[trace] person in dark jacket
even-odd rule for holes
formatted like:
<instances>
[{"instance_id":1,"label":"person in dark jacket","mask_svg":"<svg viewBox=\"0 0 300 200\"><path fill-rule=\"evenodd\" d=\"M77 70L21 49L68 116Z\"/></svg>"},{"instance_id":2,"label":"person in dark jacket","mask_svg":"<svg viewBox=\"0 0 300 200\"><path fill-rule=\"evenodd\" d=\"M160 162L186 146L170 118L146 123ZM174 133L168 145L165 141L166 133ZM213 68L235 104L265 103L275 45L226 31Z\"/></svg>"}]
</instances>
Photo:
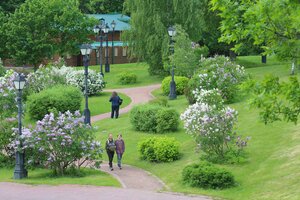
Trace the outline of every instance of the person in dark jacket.
<instances>
[{"instance_id":1,"label":"person in dark jacket","mask_svg":"<svg viewBox=\"0 0 300 200\"><path fill-rule=\"evenodd\" d=\"M125 144L121 134L119 134L117 140L115 142L116 148L116 152L118 161L118 165L119 169L122 169L121 163L123 152L124 154L125 148Z\"/></svg>"},{"instance_id":2,"label":"person in dark jacket","mask_svg":"<svg viewBox=\"0 0 300 200\"><path fill-rule=\"evenodd\" d=\"M109 166L112 172L113 170L113 165L112 163L114 155L116 148L116 147L115 143L113 139L113 135L111 134L109 134L109 136L106 142L105 148L109 159Z\"/></svg>"},{"instance_id":3,"label":"person in dark jacket","mask_svg":"<svg viewBox=\"0 0 300 200\"><path fill-rule=\"evenodd\" d=\"M118 96L117 92L114 91L112 94L112 95L109 101L110 101L112 105L111 114L111 118L114 118L114 115L116 119L117 118L119 117L119 109L121 102L122 104L122 99Z\"/></svg>"}]
</instances>

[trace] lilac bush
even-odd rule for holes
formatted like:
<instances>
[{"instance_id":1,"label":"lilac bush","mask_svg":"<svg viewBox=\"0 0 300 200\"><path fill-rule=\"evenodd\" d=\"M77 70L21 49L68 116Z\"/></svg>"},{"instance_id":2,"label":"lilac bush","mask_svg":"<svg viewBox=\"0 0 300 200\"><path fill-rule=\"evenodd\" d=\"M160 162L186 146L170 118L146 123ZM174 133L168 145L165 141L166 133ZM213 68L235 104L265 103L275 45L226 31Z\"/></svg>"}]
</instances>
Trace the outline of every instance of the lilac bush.
<instances>
[{"instance_id":1,"label":"lilac bush","mask_svg":"<svg viewBox=\"0 0 300 200\"><path fill-rule=\"evenodd\" d=\"M237 121L237 111L229 107L225 107L222 99L221 95L218 90L213 90L207 91L202 89L194 91L197 101L195 104L189 106L181 116L181 120L183 120L185 130L194 137L196 142L200 148L206 155L206 156L212 160L217 159L218 161L222 161L226 160L226 155L230 152L235 152L242 149L238 146L242 144L235 145L234 139L236 134L234 130L234 126Z\"/></svg>"},{"instance_id":2,"label":"lilac bush","mask_svg":"<svg viewBox=\"0 0 300 200\"><path fill-rule=\"evenodd\" d=\"M94 129L90 126L84 124L84 117L77 110L73 115L71 112L67 111L56 116L52 113L46 115L42 120L37 122L35 128L31 129L24 129L23 133L20 139L15 141L14 146L17 150L21 140L23 142L23 146L22 150L26 150L26 155L28 160L28 164L39 164L53 169L56 174L61 175L65 174L66 170L71 167L79 168L84 165L90 165L99 166L102 153L100 142L95 140Z\"/></svg>"},{"instance_id":3,"label":"lilac bush","mask_svg":"<svg viewBox=\"0 0 300 200\"><path fill-rule=\"evenodd\" d=\"M238 90L238 85L244 81L247 77L246 73L243 67L232 62L231 62L229 58L221 56L217 56L213 58L202 58L201 62L202 68L199 72L198 76L200 89L207 90L218 89L220 92L223 99L227 102L231 102L235 96Z\"/></svg>"}]
</instances>

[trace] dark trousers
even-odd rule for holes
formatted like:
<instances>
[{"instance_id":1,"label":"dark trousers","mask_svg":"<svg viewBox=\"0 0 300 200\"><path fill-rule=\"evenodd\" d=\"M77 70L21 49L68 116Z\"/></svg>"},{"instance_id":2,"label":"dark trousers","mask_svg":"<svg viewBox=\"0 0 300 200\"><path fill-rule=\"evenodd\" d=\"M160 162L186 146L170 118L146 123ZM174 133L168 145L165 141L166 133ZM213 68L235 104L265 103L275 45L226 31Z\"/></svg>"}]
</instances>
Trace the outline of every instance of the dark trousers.
<instances>
[{"instance_id":1,"label":"dark trousers","mask_svg":"<svg viewBox=\"0 0 300 200\"><path fill-rule=\"evenodd\" d=\"M119 106L112 106L111 117L112 118L114 118L115 115L115 118L118 118L119 114Z\"/></svg>"},{"instance_id":2,"label":"dark trousers","mask_svg":"<svg viewBox=\"0 0 300 200\"><path fill-rule=\"evenodd\" d=\"M107 153L109 160L109 167L112 168L113 166L112 162L113 160L114 155L114 151L109 151L108 149Z\"/></svg>"}]
</instances>

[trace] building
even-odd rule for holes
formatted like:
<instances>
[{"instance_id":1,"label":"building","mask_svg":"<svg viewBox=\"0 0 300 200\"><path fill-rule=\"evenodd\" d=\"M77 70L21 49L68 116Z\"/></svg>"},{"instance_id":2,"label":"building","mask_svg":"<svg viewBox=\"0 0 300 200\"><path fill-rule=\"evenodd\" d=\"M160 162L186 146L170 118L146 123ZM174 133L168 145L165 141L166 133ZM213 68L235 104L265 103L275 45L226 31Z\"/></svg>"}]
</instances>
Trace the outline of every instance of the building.
<instances>
[{"instance_id":1,"label":"building","mask_svg":"<svg viewBox=\"0 0 300 200\"><path fill-rule=\"evenodd\" d=\"M128 58L127 45L121 39L122 32L129 29L130 27L129 23L130 17L120 14L90 14L89 17L93 17L99 20L103 20L105 24L109 25L109 32L107 33L107 37L108 41L103 40L102 45L102 63L104 67L106 61L106 57L108 56L108 60L109 64L116 64L132 62L134 61ZM89 36L94 41L92 44L93 50L90 56L90 65L100 65L100 38L95 35ZM68 56L65 60L68 66L83 66L82 57L79 53L79 55ZM111 25L114 20L115 24L115 28L113 32ZM107 43L108 45L108 55L106 53ZM103 37L105 35L102 31Z\"/></svg>"}]
</instances>

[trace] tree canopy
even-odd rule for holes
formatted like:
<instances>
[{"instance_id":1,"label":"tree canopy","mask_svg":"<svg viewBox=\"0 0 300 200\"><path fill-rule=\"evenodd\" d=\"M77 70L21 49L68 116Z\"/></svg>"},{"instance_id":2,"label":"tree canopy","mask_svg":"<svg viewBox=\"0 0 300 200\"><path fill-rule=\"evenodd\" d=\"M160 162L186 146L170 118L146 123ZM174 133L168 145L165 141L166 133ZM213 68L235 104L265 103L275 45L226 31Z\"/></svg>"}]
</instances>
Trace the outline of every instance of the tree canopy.
<instances>
[{"instance_id":1,"label":"tree canopy","mask_svg":"<svg viewBox=\"0 0 300 200\"><path fill-rule=\"evenodd\" d=\"M280 59L287 60L295 60L299 58L300 52L300 5L299 1L293 0L259 0L255 1L247 0L212 0L213 9L219 11L222 19L221 26L222 35L220 40L229 43L235 43L235 50L238 51L239 47L241 47L244 42L250 40L255 45L262 46L265 54L275 53Z\"/></svg>"},{"instance_id":2,"label":"tree canopy","mask_svg":"<svg viewBox=\"0 0 300 200\"><path fill-rule=\"evenodd\" d=\"M107 13L111 13L115 12L120 13L124 10L123 9L124 0L79 0L80 4L80 10L84 13L92 14L99 13L103 14Z\"/></svg>"},{"instance_id":3,"label":"tree canopy","mask_svg":"<svg viewBox=\"0 0 300 200\"><path fill-rule=\"evenodd\" d=\"M69 53L78 53L79 51L78 45L87 41L89 37L87 37L91 30L90 29L95 23L93 19L87 18L79 9L79 5L77 1L71 0L59 1L61 0L31 0L24 3L12 14L4 24L2 28L6 39L5 44L8 54L5 55L1 54L0 57L7 57L11 58L19 65L32 64L36 66L46 58L51 58L54 54L65 55Z\"/></svg>"},{"instance_id":4,"label":"tree canopy","mask_svg":"<svg viewBox=\"0 0 300 200\"><path fill-rule=\"evenodd\" d=\"M125 0L125 11L131 12L131 29L125 32L123 39L127 40L129 45L129 50L132 55L142 60L146 61L149 65L149 70L150 74L161 74L163 70L163 61L162 57L165 50L168 50L169 37L167 32L167 28L172 25L179 24L185 30L192 41L198 41L202 38L202 34L206 29L205 28L207 24L204 20L205 10L202 6L209 1L189 0L184 1L176 0L165 0L167 1L155 0L150 1L142 0Z\"/></svg>"}]
</instances>

